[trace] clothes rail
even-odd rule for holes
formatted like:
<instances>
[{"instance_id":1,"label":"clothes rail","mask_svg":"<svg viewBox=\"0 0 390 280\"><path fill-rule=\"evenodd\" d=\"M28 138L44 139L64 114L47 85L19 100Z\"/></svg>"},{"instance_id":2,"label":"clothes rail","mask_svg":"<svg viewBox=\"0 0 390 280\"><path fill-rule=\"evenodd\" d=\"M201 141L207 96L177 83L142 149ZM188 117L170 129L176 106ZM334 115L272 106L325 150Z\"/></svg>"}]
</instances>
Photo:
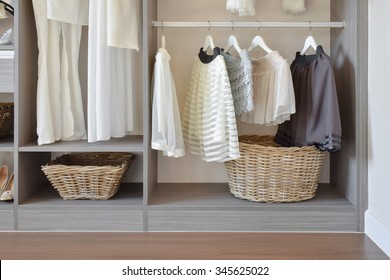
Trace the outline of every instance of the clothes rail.
<instances>
[{"instance_id":1,"label":"clothes rail","mask_svg":"<svg viewBox=\"0 0 390 280\"><path fill-rule=\"evenodd\" d=\"M152 27L169 28L228 28L291 28L341 28L345 27L345 21L339 22L332 22L318 21L314 22L310 21L302 22L262 22L258 21L252 22L237 22L233 21L227 22L213 22L209 21L191 22L185 22L163 21L152 21Z\"/></svg>"}]
</instances>

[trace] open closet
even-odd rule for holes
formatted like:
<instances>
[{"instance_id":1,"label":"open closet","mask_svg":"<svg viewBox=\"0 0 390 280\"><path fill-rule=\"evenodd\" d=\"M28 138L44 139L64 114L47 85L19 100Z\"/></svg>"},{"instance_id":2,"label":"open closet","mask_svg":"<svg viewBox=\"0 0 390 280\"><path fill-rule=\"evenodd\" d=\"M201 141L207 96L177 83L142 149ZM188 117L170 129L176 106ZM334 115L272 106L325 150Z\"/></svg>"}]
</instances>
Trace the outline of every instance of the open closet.
<instances>
[{"instance_id":1,"label":"open closet","mask_svg":"<svg viewBox=\"0 0 390 280\"><path fill-rule=\"evenodd\" d=\"M306 1L307 11L300 15L285 14L282 10L280 1L256 0L256 16L240 17L226 12L226 1L142 0L142 47L137 56L137 94L142 105L137 113L142 120L142 133L92 144L85 141L61 142L41 146L37 145L36 125L37 51L37 38L32 1L15 1L15 50L14 88L10 96L15 104L15 125L13 138L1 140L0 145L1 160L10 160L14 168L16 192L13 203L0 203L0 230L47 231L350 231L363 231L363 214L367 207L367 107L367 21L367 1L343 0L318 0ZM311 34L333 60L342 125L342 150L328 156L315 199L297 203L257 203L239 199L230 194L223 163L206 163L187 152L185 157L176 159L163 157L161 153L151 149L151 79L156 53L161 43L161 36L165 35L167 49L171 56L171 68L176 84L179 107L183 109L191 69L195 58L207 35L211 35L216 46L225 47L230 35L235 35L240 48L248 48L253 38L260 34L269 48L277 50L291 63L296 51L301 51L309 34L308 22L345 22L342 27L324 28L312 27ZM112 199L105 201L80 200L68 201L62 199L50 185L40 168L57 155L72 152L129 152L135 154L136 158L118 192ZM87 42L84 27L79 66L82 88L86 89ZM274 133L276 128L251 126L240 122L238 126L239 134ZM288 26L283 28L256 26L256 22L295 22L304 23L305 27ZM192 22L203 23L202 27L177 28L168 26L168 22ZM232 22L231 28L212 26L217 22ZM251 54L258 57L265 54L257 47ZM252 27L239 27L244 22L254 23ZM3 96L2 84L0 77L0 91ZM4 68L0 63L0 74Z\"/></svg>"}]
</instances>

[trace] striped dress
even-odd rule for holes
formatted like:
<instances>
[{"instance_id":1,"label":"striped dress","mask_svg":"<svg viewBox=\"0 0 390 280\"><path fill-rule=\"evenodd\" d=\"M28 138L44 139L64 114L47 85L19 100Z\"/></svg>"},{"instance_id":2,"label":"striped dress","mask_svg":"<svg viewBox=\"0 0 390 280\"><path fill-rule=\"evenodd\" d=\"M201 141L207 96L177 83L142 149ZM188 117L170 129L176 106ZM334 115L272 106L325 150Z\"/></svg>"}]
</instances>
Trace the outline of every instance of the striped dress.
<instances>
[{"instance_id":1,"label":"striped dress","mask_svg":"<svg viewBox=\"0 0 390 280\"><path fill-rule=\"evenodd\" d=\"M198 155L206 162L222 162L239 158L239 152L238 137L233 100L229 79L224 59L219 48L214 48L213 55L208 55L201 49L198 56L195 59L189 85L183 116L183 132L185 140L188 142L189 151L193 154Z\"/></svg>"}]
</instances>

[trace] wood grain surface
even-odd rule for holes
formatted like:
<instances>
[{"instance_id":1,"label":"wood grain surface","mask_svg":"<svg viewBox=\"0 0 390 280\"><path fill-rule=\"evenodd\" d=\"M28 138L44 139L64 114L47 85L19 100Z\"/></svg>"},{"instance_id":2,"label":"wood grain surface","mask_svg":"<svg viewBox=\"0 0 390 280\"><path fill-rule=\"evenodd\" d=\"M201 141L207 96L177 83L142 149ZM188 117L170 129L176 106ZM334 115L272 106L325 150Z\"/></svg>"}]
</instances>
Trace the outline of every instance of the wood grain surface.
<instances>
[{"instance_id":1,"label":"wood grain surface","mask_svg":"<svg viewBox=\"0 0 390 280\"><path fill-rule=\"evenodd\" d=\"M366 235L358 233L212 233L208 232L188 233L183 232L157 233L98 233L90 232L86 233L76 232L70 233L10 232L8 233L0 233L0 259L89 259L96 260L100 259L115 260L137 259L142 260L152 259L211 260L245 259L252 260L260 259L265 260L360 260L389 259Z\"/></svg>"}]
</instances>

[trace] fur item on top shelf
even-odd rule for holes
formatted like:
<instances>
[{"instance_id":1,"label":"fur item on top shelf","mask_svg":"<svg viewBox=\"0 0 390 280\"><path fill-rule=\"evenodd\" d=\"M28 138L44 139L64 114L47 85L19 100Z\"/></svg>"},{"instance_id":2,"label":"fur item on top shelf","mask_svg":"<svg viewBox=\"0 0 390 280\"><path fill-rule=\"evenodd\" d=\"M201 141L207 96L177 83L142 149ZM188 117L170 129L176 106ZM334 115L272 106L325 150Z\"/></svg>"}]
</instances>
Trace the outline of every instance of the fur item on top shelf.
<instances>
[{"instance_id":1,"label":"fur item on top shelf","mask_svg":"<svg viewBox=\"0 0 390 280\"><path fill-rule=\"evenodd\" d=\"M282 7L284 12L292 14L297 14L302 13L306 11L305 6L305 0L282 0Z\"/></svg>"},{"instance_id":2,"label":"fur item on top shelf","mask_svg":"<svg viewBox=\"0 0 390 280\"><path fill-rule=\"evenodd\" d=\"M234 14L236 14L240 16L254 16L255 14L255 0L226 0L226 9L230 12Z\"/></svg>"}]
</instances>

